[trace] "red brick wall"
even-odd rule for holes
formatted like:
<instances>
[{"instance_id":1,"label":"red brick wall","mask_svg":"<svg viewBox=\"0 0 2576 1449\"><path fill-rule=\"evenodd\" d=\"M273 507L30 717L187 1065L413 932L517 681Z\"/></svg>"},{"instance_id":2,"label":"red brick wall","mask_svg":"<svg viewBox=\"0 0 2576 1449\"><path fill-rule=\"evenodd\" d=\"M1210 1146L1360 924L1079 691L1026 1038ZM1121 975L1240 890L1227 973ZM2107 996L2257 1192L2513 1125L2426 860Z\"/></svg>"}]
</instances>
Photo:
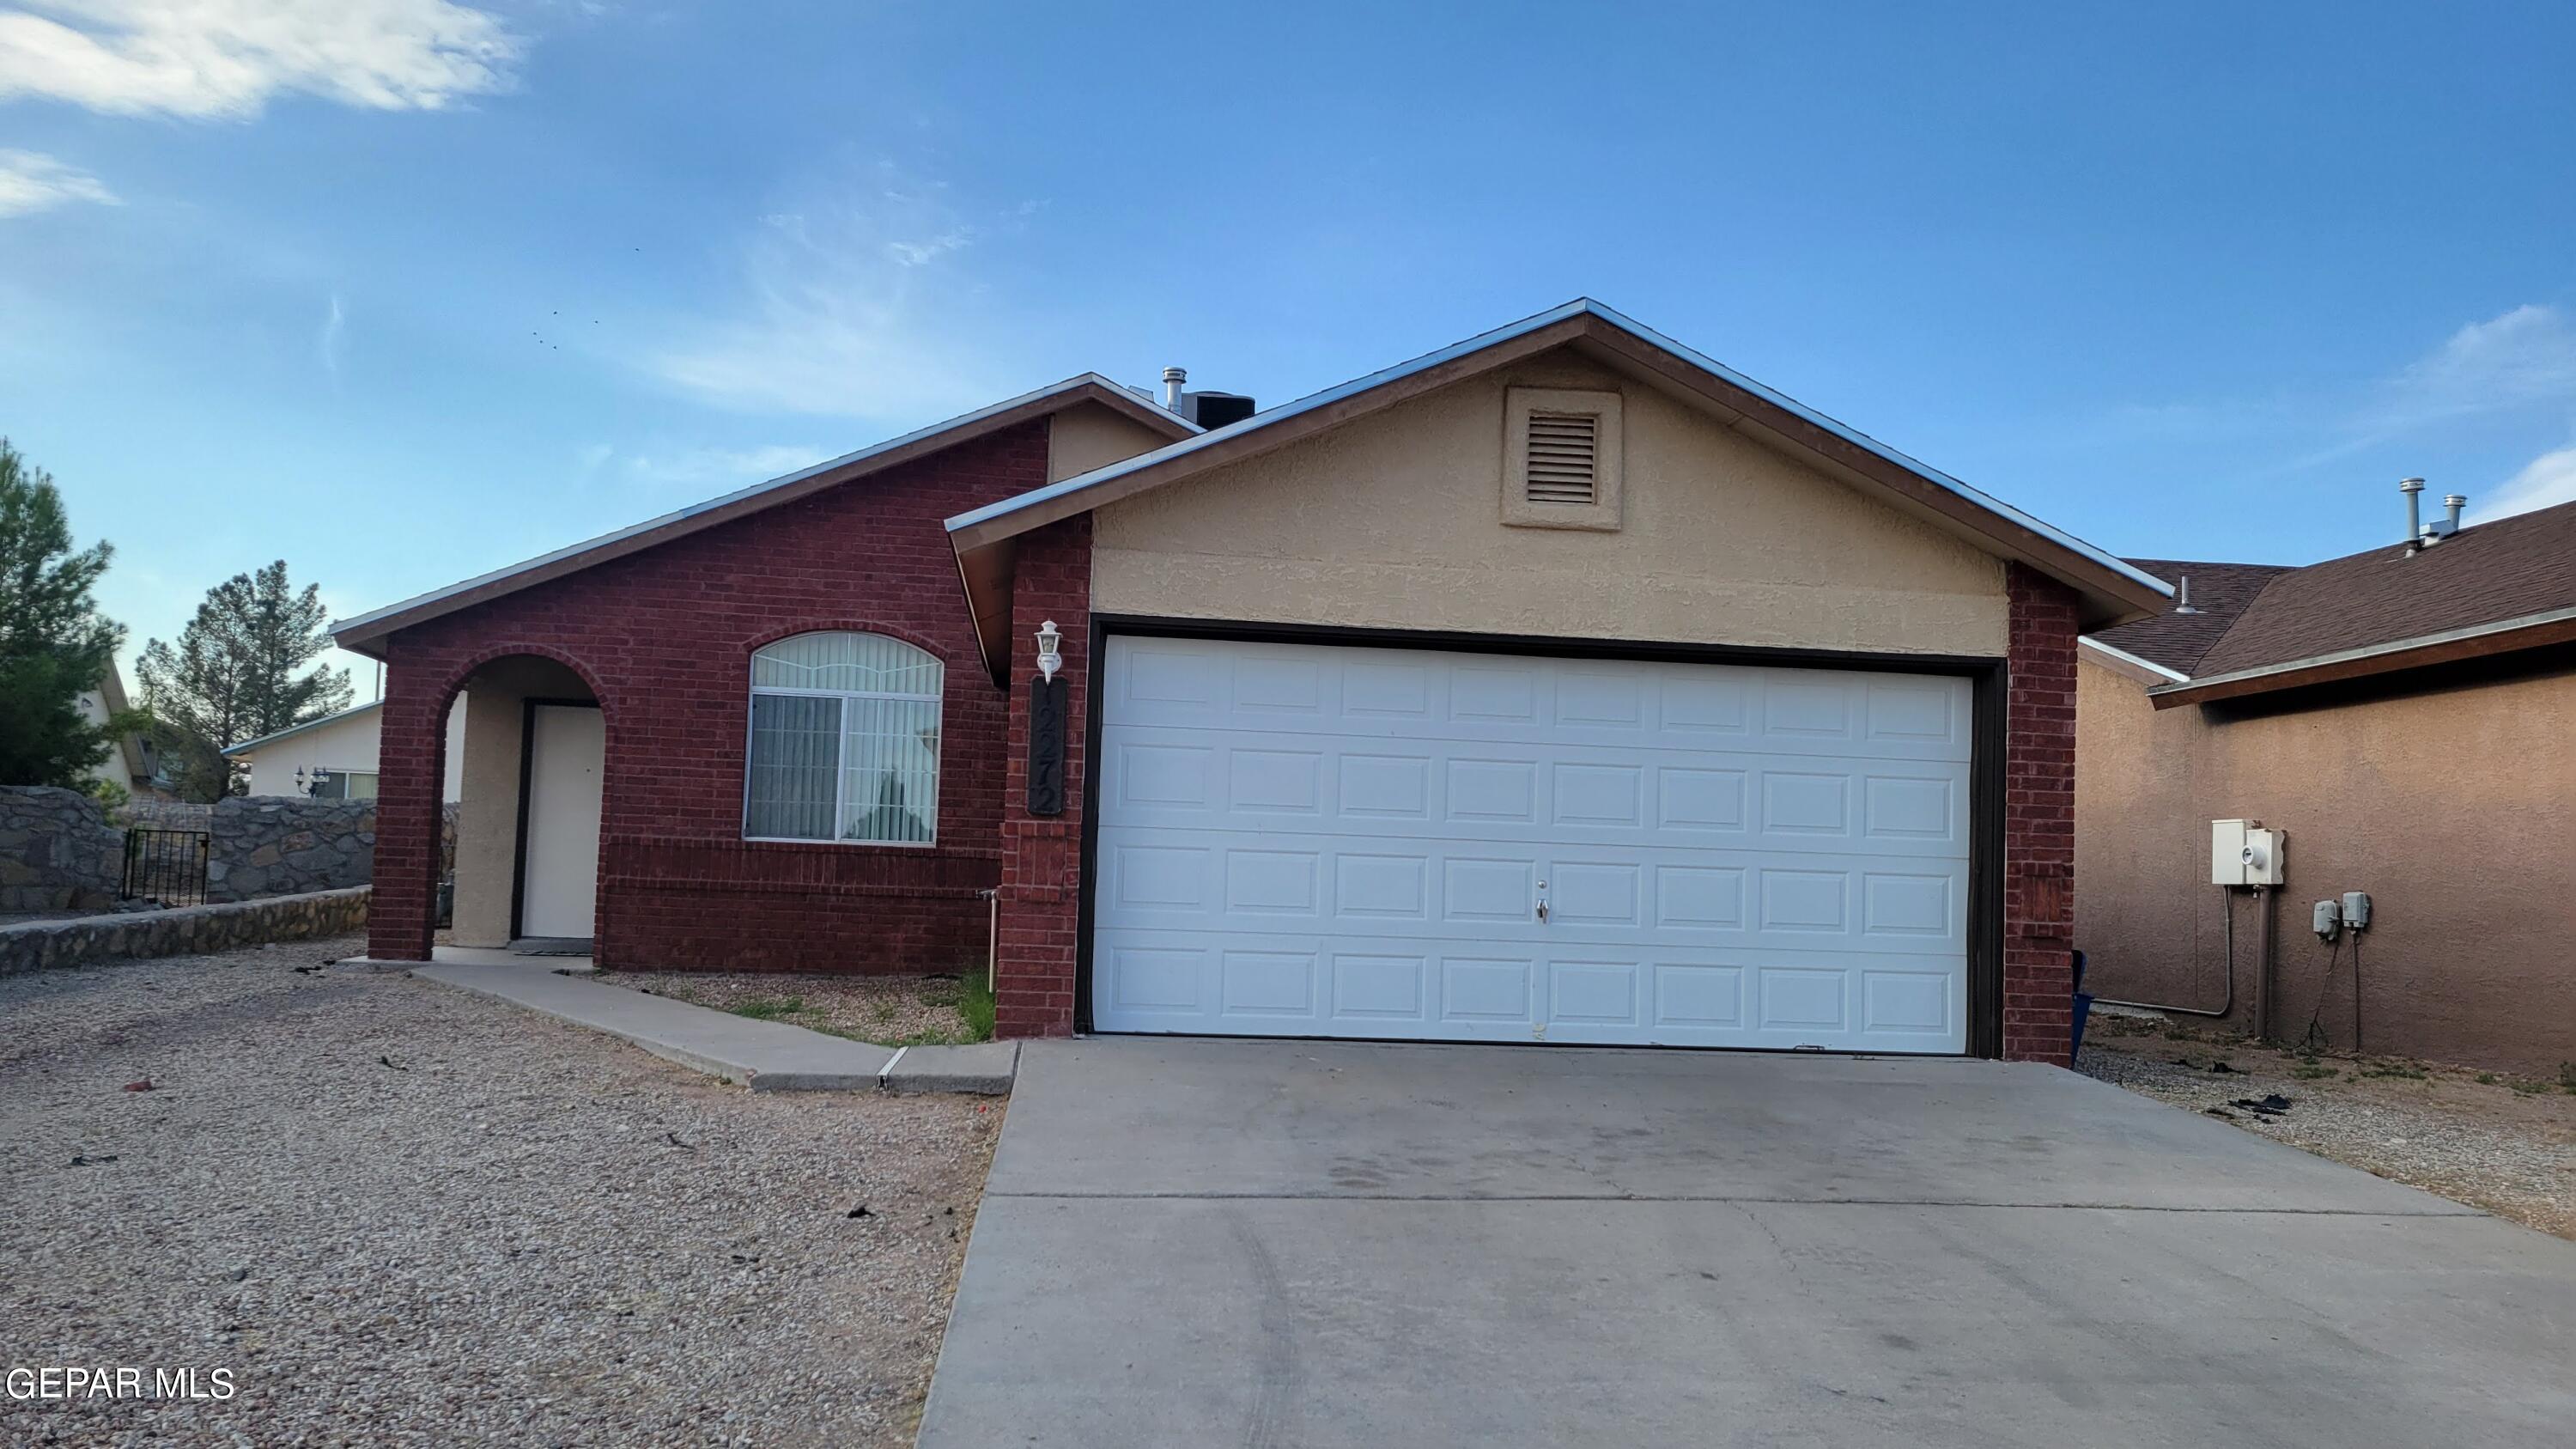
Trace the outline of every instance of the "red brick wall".
<instances>
[{"instance_id":1,"label":"red brick wall","mask_svg":"<svg viewBox=\"0 0 2576 1449\"><path fill-rule=\"evenodd\" d=\"M1091 554L1090 516L1084 513L1019 538L1011 634L1013 654L1007 773L1001 816L1002 872L996 978L996 1032L1003 1037L1064 1036L1072 1032L1075 1006L1075 963L1079 937L1080 853L1087 760ZM1065 813L1051 819L1027 813L1028 682L1036 677L1035 632L1051 618L1060 630L1068 709Z\"/></svg>"},{"instance_id":2,"label":"red brick wall","mask_svg":"<svg viewBox=\"0 0 2576 1449\"><path fill-rule=\"evenodd\" d=\"M2070 1062L2074 831L2075 672L2078 598L2070 588L2015 563L2007 568L2009 612L2004 878L2003 1055L2007 1060Z\"/></svg>"},{"instance_id":3,"label":"red brick wall","mask_svg":"<svg viewBox=\"0 0 2576 1449\"><path fill-rule=\"evenodd\" d=\"M988 935L983 891L998 883L1007 701L984 674L942 519L1046 482L1047 426L1042 420L401 631L390 638L371 955L418 960L427 954L444 712L454 691L477 665L518 652L554 657L590 680L603 706L607 736L596 950L604 966L798 971L951 969L983 961ZM741 837L750 653L787 634L833 627L887 633L923 647L946 663L938 840L931 848L746 842Z\"/></svg>"}]
</instances>

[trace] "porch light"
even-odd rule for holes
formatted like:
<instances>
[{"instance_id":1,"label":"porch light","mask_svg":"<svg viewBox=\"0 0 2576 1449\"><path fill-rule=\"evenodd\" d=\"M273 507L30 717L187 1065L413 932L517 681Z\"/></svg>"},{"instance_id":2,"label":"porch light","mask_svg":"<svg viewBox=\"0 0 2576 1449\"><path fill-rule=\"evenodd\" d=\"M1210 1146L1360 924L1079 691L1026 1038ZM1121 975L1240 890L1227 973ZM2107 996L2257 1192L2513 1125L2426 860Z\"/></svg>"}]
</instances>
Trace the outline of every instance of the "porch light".
<instances>
[{"instance_id":1,"label":"porch light","mask_svg":"<svg viewBox=\"0 0 2576 1449\"><path fill-rule=\"evenodd\" d=\"M1054 621L1046 620L1036 632L1037 664L1043 680L1051 682L1063 665L1060 650L1062 636Z\"/></svg>"}]
</instances>

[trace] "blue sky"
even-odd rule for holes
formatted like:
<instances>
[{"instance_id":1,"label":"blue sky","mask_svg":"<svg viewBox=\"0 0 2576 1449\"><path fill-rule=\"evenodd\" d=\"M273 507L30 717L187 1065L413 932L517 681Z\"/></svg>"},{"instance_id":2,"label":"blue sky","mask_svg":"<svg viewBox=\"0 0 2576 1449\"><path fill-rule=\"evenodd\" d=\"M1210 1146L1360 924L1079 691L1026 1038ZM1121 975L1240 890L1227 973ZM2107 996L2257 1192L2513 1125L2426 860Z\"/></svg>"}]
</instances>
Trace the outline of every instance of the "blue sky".
<instances>
[{"instance_id":1,"label":"blue sky","mask_svg":"<svg viewBox=\"0 0 2576 1449\"><path fill-rule=\"evenodd\" d=\"M2313 561L2396 536L2402 474L2471 494L2473 515L2576 496L2576 19L2567 7L2219 6L1792 6L777 6L421 0L0 0L0 428L63 483L79 532L119 546L103 600L142 639L176 632L208 585L279 555L346 615L574 541L1088 368L1148 386L1168 362L1202 385L1283 401L1585 293L2100 545L2125 554Z\"/></svg>"}]
</instances>

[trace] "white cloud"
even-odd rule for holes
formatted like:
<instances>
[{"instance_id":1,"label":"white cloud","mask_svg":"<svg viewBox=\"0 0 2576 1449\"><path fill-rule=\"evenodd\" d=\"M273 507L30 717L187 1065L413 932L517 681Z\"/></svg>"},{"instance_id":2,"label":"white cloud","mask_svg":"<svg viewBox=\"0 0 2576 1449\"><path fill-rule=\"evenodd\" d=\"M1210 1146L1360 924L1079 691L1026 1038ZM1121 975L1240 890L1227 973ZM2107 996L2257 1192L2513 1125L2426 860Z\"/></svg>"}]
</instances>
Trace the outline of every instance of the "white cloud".
<instances>
[{"instance_id":1,"label":"white cloud","mask_svg":"<svg viewBox=\"0 0 2576 1449\"><path fill-rule=\"evenodd\" d=\"M918 241L894 240L886 244L887 253L898 265L909 267L923 266L948 252L967 246L972 238L972 230L961 227L942 235Z\"/></svg>"},{"instance_id":2,"label":"white cloud","mask_svg":"<svg viewBox=\"0 0 2576 1449\"><path fill-rule=\"evenodd\" d=\"M868 183L837 198L770 213L739 247L739 296L730 317L681 325L675 341L647 359L648 370L669 382L728 407L870 419L924 421L982 405L1003 393L982 340L1008 336L967 262L983 232L935 185L910 184L882 165Z\"/></svg>"},{"instance_id":3,"label":"white cloud","mask_svg":"<svg viewBox=\"0 0 2576 1449\"><path fill-rule=\"evenodd\" d=\"M790 445L774 445L735 449L707 447L634 452L621 457L603 444L583 450L580 461L588 473L613 465L615 472L634 482L657 487L687 487L715 495L756 484L809 466L837 455L824 449Z\"/></svg>"},{"instance_id":4,"label":"white cloud","mask_svg":"<svg viewBox=\"0 0 2576 1449\"><path fill-rule=\"evenodd\" d=\"M25 8L0 11L0 99L21 95L53 99L108 113L240 118L255 116L278 92L302 92L362 108L437 110L462 97L504 89L523 45L495 16L445 0L20 0Z\"/></svg>"},{"instance_id":5,"label":"white cloud","mask_svg":"<svg viewBox=\"0 0 2576 1449\"><path fill-rule=\"evenodd\" d=\"M2474 511L2474 521L2486 521L2576 500L2576 445L2540 455L2503 484L2498 492Z\"/></svg>"},{"instance_id":6,"label":"white cloud","mask_svg":"<svg viewBox=\"0 0 2576 1449\"><path fill-rule=\"evenodd\" d=\"M2486 321L2463 326L2437 350L2405 368L2383 391L2384 424L2395 429L2462 416L2505 410L2531 403L2576 399L2576 324L2554 307L2526 304Z\"/></svg>"},{"instance_id":7,"label":"white cloud","mask_svg":"<svg viewBox=\"0 0 2576 1449\"><path fill-rule=\"evenodd\" d=\"M2462 326L2440 346L2364 390L2330 434L2335 440L2273 471L2297 472L2334 462L2392 440L2505 415L2554 408L2576 408L2576 321L2554 306L2524 304L2492 318Z\"/></svg>"},{"instance_id":8,"label":"white cloud","mask_svg":"<svg viewBox=\"0 0 2576 1449\"><path fill-rule=\"evenodd\" d=\"M345 350L346 315L342 297L336 292L330 296L325 318L316 341L318 357L324 369L335 377L340 373Z\"/></svg>"},{"instance_id":9,"label":"white cloud","mask_svg":"<svg viewBox=\"0 0 2576 1449\"><path fill-rule=\"evenodd\" d=\"M44 154L21 150L0 150L0 217L27 215L72 203L119 204L118 199L97 177Z\"/></svg>"}]
</instances>

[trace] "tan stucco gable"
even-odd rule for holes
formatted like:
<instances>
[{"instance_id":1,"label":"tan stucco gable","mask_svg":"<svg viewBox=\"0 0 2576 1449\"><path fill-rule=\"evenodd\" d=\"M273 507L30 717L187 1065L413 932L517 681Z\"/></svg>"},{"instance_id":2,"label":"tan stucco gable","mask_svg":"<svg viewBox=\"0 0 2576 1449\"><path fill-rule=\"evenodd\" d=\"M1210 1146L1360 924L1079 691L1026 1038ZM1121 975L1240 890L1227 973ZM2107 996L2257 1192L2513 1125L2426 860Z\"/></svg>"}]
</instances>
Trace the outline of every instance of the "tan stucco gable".
<instances>
[{"instance_id":1,"label":"tan stucco gable","mask_svg":"<svg viewBox=\"0 0 2576 1449\"><path fill-rule=\"evenodd\" d=\"M1281 448L1095 510L1093 605L1099 612L1408 629L1990 656L2006 652L2004 564L1984 551L1750 439L1682 400L1565 350L1472 377ZM1609 532L1505 526L1501 509L1507 391L1514 387L1616 390L1623 400L1624 457L1620 528Z\"/></svg>"},{"instance_id":2,"label":"tan stucco gable","mask_svg":"<svg viewBox=\"0 0 2576 1449\"><path fill-rule=\"evenodd\" d=\"M1172 434L1168 428L1149 427L1132 416L1096 402L1082 402L1054 414L1049 421L1048 481L1055 482L1142 454L1170 442Z\"/></svg>"}]
</instances>

